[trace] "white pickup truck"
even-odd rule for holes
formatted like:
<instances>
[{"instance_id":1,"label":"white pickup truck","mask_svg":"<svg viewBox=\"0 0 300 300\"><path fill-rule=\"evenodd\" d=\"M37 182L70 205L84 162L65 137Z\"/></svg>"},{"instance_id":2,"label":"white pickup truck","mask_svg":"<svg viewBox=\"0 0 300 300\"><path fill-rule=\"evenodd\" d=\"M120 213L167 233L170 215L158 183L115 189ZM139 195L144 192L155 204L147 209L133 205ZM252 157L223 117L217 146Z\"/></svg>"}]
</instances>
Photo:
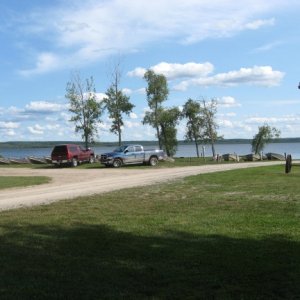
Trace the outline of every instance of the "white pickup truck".
<instances>
[{"instance_id":1,"label":"white pickup truck","mask_svg":"<svg viewBox=\"0 0 300 300\"><path fill-rule=\"evenodd\" d=\"M156 166L159 160L163 160L165 155L163 150L144 150L143 146L139 145L125 145L117 148L112 152L101 154L100 161L103 164L108 167L110 166L117 167L121 167L122 165L137 164L148 164L152 166Z\"/></svg>"}]
</instances>

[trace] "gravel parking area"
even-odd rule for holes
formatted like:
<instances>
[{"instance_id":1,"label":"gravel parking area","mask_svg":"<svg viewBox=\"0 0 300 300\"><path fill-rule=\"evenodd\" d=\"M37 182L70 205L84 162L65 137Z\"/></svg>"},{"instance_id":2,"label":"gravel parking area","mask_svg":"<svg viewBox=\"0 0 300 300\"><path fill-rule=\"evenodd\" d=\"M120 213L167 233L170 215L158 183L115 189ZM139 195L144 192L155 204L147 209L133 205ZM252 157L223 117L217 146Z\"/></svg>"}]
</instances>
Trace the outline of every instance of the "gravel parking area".
<instances>
[{"instance_id":1,"label":"gravel parking area","mask_svg":"<svg viewBox=\"0 0 300 300\"><path fill-rule=\"evenodd\" d=\"M184 167L155 169L150 167L147 169L134 169L125 167L117 169L110 168L88 169L60 168L46 169L8 168L0 168L0 176L47 176L52 179L50 183L42 185L21 188L5 189L0 191L0 210L2 211L21 207L46 204L64 199L71 199L76 197L97 194L125 188L148 185L173 180L193 175L244 168L278 164L282 164L285 162L250 162L246 163L224 164Z\"/></svg>"}]
</instances>

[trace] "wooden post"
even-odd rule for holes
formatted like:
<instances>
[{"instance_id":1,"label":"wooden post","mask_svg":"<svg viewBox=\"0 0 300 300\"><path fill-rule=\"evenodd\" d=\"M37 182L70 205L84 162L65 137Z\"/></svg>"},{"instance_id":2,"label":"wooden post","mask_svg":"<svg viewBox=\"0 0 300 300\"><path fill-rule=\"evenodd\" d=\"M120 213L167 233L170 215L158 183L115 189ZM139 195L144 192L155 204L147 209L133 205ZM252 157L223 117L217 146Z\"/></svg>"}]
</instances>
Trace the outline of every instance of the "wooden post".
<instances>
[{"instance_id":1,"label":"wooden post","mask_svg":"<svg viewBox=\"0 0 300 300\"><path fill-rule=\"evenodd\" d=\"M285 169L285 173L287 174L291 172L292 164L292 157L289 153L289 155L287 155Z\"/></svg>"}]
</instances>

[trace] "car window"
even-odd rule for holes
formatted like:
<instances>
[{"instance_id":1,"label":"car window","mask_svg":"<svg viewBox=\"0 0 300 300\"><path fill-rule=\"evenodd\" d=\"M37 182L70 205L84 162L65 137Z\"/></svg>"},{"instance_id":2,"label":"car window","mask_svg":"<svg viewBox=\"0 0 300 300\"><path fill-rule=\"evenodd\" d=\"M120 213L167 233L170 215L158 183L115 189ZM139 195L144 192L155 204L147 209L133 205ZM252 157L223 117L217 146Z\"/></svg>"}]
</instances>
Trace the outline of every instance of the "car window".
<instances>
[{"instance_id":1,"label":"car window","mask_svg":"<svg viewBox=\"0 0 300 300\"><path fill-rule=\"evenodd\" d=\"M141 152L142 151L142 147L140 146L135 146L135 152Z\"/></svg>"},{"instance_id":2,"label":"car window","mask_svg":"<svg viewBox=\"0 0 300 300\"><path fill-rule=\"evenodd\" d=\"M134 147L131 146L127 148L127 152L134 152Z\"/></svg>"},{"instance_id":3,"label":"car window","mask_svg":"<svg viewBox=\"0 0 300 300\"><path fill-rule=\"evenodd\" d=\"M72 147L71 145L70 150L72 153L77 152L77 147L73 146Z\"/></svg>"},{"instance_id":4,"label":"car window","mask_svg":"<svg viewBox=\"0 0 300 300\"><path fill-rule=\"evenodd\" d=\"M66 146L62 145L60 146L55 146L52 152L54 156L55 155L61 155L66 153L67 151L67 150Z\"/></svg>"}]
</instances>

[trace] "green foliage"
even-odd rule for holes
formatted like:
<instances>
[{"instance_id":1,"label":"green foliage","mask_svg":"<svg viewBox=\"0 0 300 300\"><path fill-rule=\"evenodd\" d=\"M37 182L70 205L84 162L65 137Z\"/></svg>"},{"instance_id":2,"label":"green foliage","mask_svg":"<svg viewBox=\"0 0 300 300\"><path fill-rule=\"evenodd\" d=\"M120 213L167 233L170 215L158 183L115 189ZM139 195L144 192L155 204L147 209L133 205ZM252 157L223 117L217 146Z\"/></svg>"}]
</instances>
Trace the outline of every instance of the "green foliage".
<instances>
[{"instance_id":1,"label":"green foliage","mask_svg":"<svg viewBox=\"0 0 300 300\"><path fill-rule=\"evenodd\" d=\"M195 101L195 100L190 99L183 105L182 117L187 118L186 133L185 137L187 141L192 141L195 143L196 149L197 157L199 157L199 151L198 147L199 143L203 138L203 134L204 120L202 114L202 109L200 104L199 101Z\"/></svg>"},{"instance_id":2,"label":"green foliage","mask_svg":"<svg viewBox=\"0 0 300 300\"><path fill-rule=\"evenodd\" d=\"M174 108L164 109L159 109L159 125L161 129L160 132L160 139L164 150L168 156L172 156L176 153L177 147L178 142L176 137L177 133L176 124L177 126L180 115L180 110L176 107L172 107Z\"/></svg>"},{"instance_id":3,"label":"green foliage","mask_svg":"<svg viewBox=\"0 0 300 300\"><path fill-rule=\"evenodd\" d=\"M85 80L87 81L82 81L78 73L73 75L72 81L67 83L66 93L66 97L69 101L70 106L69 110L73 115L69 121L74 122L75 126L75 132L82 132L82 137L85 143L85 146L87 149L89 144L94 142L94 138L97 133L97 124L99 121L102 111L101 107L101 103L97 101L96 96L96 90L95 90L93 77Z\"/></svg>"},{"instance_id":4,"label":"green foliage","mask_svg":"<svg viewBox=\"0 0 300 300\"><path fill-rule=\"evenodd\" d=\"M202 101L203 109L202 107L203 121L203 128L204 132L203 133L204 141L210 143L212 148L213 157L217 156L216 155L215 148L214 146L218 138L217 132L218 126L216 122L217 105L217 101L214 99L210 99L212 100L208 103L204 100Z\"/></svg>"},{"instance_id":5,"label":"green foliage","mask_svg":"<svg viewBox=\"0 0 300 300\"><path fill-rule=\"evenodd\" d=\"M134 105L129 102L129 97L123 94L124 93L115 86L111 86L106 92L107 98L104 98L104 104L106 109L108 110L109 116L112 120L112 124L110 130L113 133L117 134L119 138L119 145L121 145L121 137L122 127L124 124L122 114L124 113L128 115L132 110L134 106Z\"/></svg>"},{"instance_id":6,"label":"green foliage","mask_svg":"<svg viewBox=\"0 0 300 300\"><path fill-rule=\"evenodd\" d=\"M106 96L103 101L104 103L104 108L108 111L110 119L112 119L112 124L110 130L113 133L118 135L118 145L121 146L122 140L122 128L124 124L123 119L123 114L129 115L135 105L129 102L130 98L124 94L120 88L121 72L120 64L122 63L118 60L112 65L112 72L111 76L112 78L112 82L106 93Z\"/></svg>"},{"instance_id":7,"label":"green foliage","mask_svg":"<svg viewBox=\"0 0 300 300\"><path fill-rule=\"evenodd\" d=\"M255 154L259 154L264 148L267 144L271 142L271 140L275 138L279 138L280 134L280 131L274 127L270 127L270 126L266 124L264 125L259 127L258 129L258 133L253 137L252 144L252 150Z\"/></svg>"},{"instance_id":8,"label":"green foliage","mask_svg":"<svg viewBox=\"0 0 300 300\"><path fill-rule=\"evenodd\" d=\"M159 121L160 118L159 113L162 107L162 103L167 99L169 92L167 84L166 76L159 74L155 74L153 70L149 70L145 73L144 78L147 82L148 86L146 89L147 97L148 104L150 111L146 112L146 114L143 120L143 124L148 124L156 129L156 135L158 139L159 147L162 148L161 133L160 134Z\"/></svg>"}]
</instances>

